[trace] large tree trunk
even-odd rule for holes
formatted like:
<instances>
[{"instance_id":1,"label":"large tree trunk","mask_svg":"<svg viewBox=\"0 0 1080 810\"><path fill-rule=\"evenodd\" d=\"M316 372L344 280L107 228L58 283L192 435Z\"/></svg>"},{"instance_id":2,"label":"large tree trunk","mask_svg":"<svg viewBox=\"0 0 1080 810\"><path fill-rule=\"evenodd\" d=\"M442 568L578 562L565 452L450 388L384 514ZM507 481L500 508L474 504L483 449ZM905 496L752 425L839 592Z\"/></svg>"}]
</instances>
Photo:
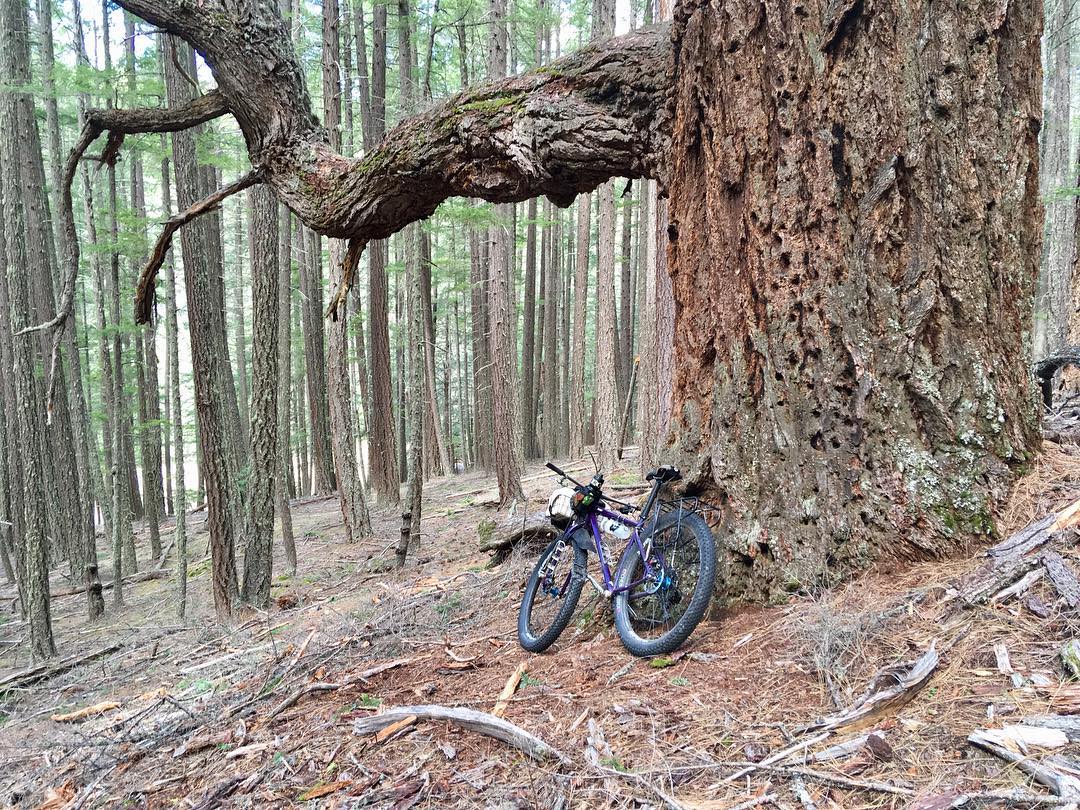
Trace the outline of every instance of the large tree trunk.
<instances>
[{"instance_id":1,"label":"large tree trunk","mask_svg":"<svg viewBox=\"0 0 1080 810\"><path fill-rule=\"evenodd\" d=\"M739 562L724 580L737 592L762 594L854 567L886 553L906 557L945 553L968 535L990 529L989 508L1008 481L1009 466L1029 458L1038 440L1026 345L1038 250L1039 9L1033 0L946 0L942 2L775 0L764 3L685 1L669 41L662 28L599 43L541 70L476 90L400 124L382 145L357 162L333 154L315 121L282 24L261 6L242 8L266 25L222 25L231 13L219 0L180 5L170 0L120 0L124 6L188 38L203 50L219 81L222 102L243 128L251 156L281 198L317 231L360 241L384 236L429 213L450 193L510 202L543 193L563 205L613 176L666 179L671 199L668 245L675 311L672 422L688 483L728 499L728 543ZM665 378L662 338L658 344L659 390ZM503 277L497 297L509 303L510 279Z\"/></svg>"},{"instance_id":2,"label":"large tree trunk","mask_svg":"<svg viewBox=\"0 0 1080 810\"><path fill-rule=\"evenodd\" d=\"M805 13L795 14L788 0L762 4L684 5L676 23L678 69L671 177L669 247L676 305L674 424L679 454L692 486L706 487L729 505L726 540L735 562L720 580L733 593L764 593L816 584L882 555L915 558L946 553L961 539L992 530L991 509L1009 483L1009 466L1027 461L1038 446L1038 425L1025 345L1039 246L1038 156L1040 11L1035 0L920 2L881 0L865 4L800 3Z\"/></svg>"}]
</instances>

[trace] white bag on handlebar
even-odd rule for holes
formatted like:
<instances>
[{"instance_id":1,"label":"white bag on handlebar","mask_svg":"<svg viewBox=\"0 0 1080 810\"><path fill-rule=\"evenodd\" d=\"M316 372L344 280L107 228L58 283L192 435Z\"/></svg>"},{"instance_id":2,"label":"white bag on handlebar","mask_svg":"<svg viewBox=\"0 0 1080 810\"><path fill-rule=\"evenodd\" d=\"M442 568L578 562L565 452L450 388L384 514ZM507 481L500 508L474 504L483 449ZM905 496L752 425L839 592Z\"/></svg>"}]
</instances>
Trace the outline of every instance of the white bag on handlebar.
<instances>
[{"instance_id":1,"label":"white bag on handlebar","mask_svg":"<svg viewBox=\"0 0 1080 810\"><path fill-rule=\"evenodd\" d=\"M561 487L554 490L549 498L548 507L548 513L550 518L567 520L573 518L572 500L574 493L573 489L565 487Z\"/></svg>"}]
</instances>

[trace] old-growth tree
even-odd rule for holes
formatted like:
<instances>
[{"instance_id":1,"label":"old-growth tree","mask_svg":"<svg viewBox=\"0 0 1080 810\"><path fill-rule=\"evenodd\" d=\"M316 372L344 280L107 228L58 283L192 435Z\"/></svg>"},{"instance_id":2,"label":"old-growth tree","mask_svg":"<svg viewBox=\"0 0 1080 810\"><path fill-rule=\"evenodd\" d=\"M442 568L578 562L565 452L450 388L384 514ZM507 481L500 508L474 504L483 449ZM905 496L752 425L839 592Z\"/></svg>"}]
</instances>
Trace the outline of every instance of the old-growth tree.
<instances>
[{"instance_id":1,"label":"old-growth tree","mask_svg":"<svg viewBox=\"0 0 1080 810\"><path fill-rule=\"evenodd\" d=\"M261 179L314 230L359 246L430 214L447 195L469 195L507 203L543 193L562 206L614 176L660 178L671 194L667 243L676 312L673 424L689 483L727 502L733 588L759 593L856 565L885 552L909 556L941 553L989 524L989 506L1007 481L1009 466L1031 457L1038 435L1023 343L1036 267L1039 210L1037 180L1039 14L1033 0L827 2L818 0L683 2L673 27L597 43L545 70L492 83L405 121L360 161L337 155L315 117L283 25L272 7L207 0L197 6L166 0L121 0L123 6L199 47L217 78L219 111L236 117Z\"/></svg>"}]
</instances>

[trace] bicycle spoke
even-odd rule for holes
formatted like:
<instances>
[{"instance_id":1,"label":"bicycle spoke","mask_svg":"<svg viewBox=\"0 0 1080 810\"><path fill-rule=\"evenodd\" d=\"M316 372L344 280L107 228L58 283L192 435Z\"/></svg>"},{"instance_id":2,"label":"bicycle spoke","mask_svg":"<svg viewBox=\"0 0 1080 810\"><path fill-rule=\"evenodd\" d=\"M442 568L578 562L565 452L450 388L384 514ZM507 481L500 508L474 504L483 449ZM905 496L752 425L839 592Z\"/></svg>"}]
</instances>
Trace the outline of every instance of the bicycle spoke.
<instances>
[{"instance_id":1,"label":"bicycle spoke","mask_svg":"<svg viewBox=\"0 0 1080 810\"><path fill-rule=\"evenodd\" d=\"M628 602L629 615L636 632L646 638L662 636L677 623L687 608L689 601L686 595L694 592L698 578L700 562L698 558L696 541L692 534L683 531L680 523L653 536L649 566L651 575L646 577L646 567L640 560L632 578L643 581L631 592Z\"/></svg>"}]
</instances>

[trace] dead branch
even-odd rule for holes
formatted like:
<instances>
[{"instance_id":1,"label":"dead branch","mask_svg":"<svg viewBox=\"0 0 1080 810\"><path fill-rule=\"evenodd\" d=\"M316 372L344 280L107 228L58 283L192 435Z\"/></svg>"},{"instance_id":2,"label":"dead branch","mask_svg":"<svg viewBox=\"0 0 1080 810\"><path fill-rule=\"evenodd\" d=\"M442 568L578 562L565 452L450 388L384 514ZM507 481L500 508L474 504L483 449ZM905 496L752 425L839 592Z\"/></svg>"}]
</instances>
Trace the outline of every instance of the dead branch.
<instances>
[{"instance_id":1,"label":"dead branch","mask_svg":"<svg viewBox=\"0 0 1080 810\"><path fill-rule=\"evenodd\" d=\"M343 259L343 272L341 282L326 311L326 316L337 322L339 312L345 313L345 305L350 290L353 284L356 270L363 252L367 244L367 239L349 239L347 251Z\"/></svg>"},{"instance_id":2,"label":"dead branch","mask_svg":"<svg viewBox=\"0 0 1080 810\"><path fill-rule=\"evenodd\" d=\"M369 678L386 671L410 663L415 659L407 658L393 661L378 665L348 678L341 682L316 682L310 683L295 691L283 700L268 714L266 719L270 720L297 703L304 696L320 692L335 691L361 683L366 683Z\"/></svg>"},{"instance_id":3,"label":"dead branch","mask_svg":"<svg viewBox=\"0 0 1080 810\"><path fill-rule=\"evenodd\" d=\"M789 778L802 778L847 789L877 792L905 796L911 796L915 793L911 788L889 784L884 782L849 779L836 775L800 767L787 767L757 763L735 763L741 766L749 767L753 765L753 769L785 776Z\"/></svg>"},{"instance_id":4,"label":"dead branch","mask_svg":"<svg viewBox=\"0 0 1080 810\"><path fill-rule=\"evenodd\" d=\"M748 766L725 778L723 783L730 783L762 767L777 763L824 740L830 735L831 731L825 731L817 735L805 739L791 745L773 754L752 766Z\"/></svg>"},{"instance_id":5,"label":"dead branch","mask_svg":"<svg viewBox=\"0 0 1080 810\"><path fill-rule=\"evenodd\" d=\"M415 716L419 720L447 722L501 741L538 760L554 759L566 765L572 764L568 758L542 740L508 721L487 713L465 708L434 705L422 705L396 708L372 716L357 719L354 723L354 733L358 735L373 733L411 716Z\"/></svg>"},{"instance_id":6,"label":"dead branch","mask_svg":"<svg viewBox=\"0 0 1080 810\"><path fill-rule=\"evenodd\" d=\"M498 697L492 712L493 716L501 718L504 714L527 669L527 661L522 661L511 674L505 683Z\"/></svg>"},{"instance_id":7,"label":"dead branch","mask_svg":"<svg viewBox=\"0 0 1080 810\"><path fill-rule=\"evenodd\" d=\"M64 330L73 310L80 255L71 190L79 162L91 144L104 132L110 132L110 144L106 151L113 159L125 134L152 132L172 132L189 128L222 115L228 111L223 97L214 91L181 108L173 109L117 109L88 111L79 137L68 156L62 171L60 207L66 269L56 314L49 321L22 329L19 335L40 331L51 333L53 337L46 402L47 420L51 423L61 342Z\"/></svg>"},{"instance_id":8,"label":"dead branch","mask_svg":"<svg viewBox=\"0 0 1080 810\"><path fill-rule=\"evenodd\" d=\"M1075 769L1066 765L1053 756L1038 762L1019 750L1018 746L999 732L987 729L977 729L969 735L968 742L992 754L1013 764L1059 796L1073 799L1080 798L1080 778L1074 775Z\"/></svg>"},{"instance_id":9,"label":"dead branch","mask_svg":"<svg viewBox=\"0 0 1080 810\"><path fill-rule=\"evenodd\" d=\"M167 578L170 573L159 568L145 571L130 575L123 578L123 584L130 584ZM87 585L83 585L63 590L54 592L50 595L52 599L84 593L87 589ZM115 584L114 580L100 585L103 591L113 588Z\"/></svg>"},{"instance_id":10,"label":"dead branch","mask_svg":"<svg viewBox=\"0 0 1080 810\"><path fill-rule=\"evenodd\" d=\"M1016 557L1023 556L1035 548L1046 543L1052 534L1063 529L1075 526L1080 522L1080 499L1058 512L1047 516L1027 526L989 549L986 554L993 558Z\"/></svg>"},{"instance_id":11,"label":"dead branch","mask_svg":"<svg viewBox=\"0 0 1080 810\"><path fill-rule=\"evenodd\" d=\"M96 660L113 653L120 649L120 644L113 644L85 654L71 656L54 665L43 664L12 674L0 679L0 691L9 689L26 687L52 678L68 671L84 663Z\"/></svg>"},{"instance_id":12,"label":"dead branch","mask_svg":"<svg viewBox=\"0 0 1080 810\"><path fill-rule=\"evenodd\" d=\"M263 182L264 174L260 169L253 169L234 182L217 190L166 221L146 265L140 275L136 291L135 304L135 319L137 323L144 324L150 321L152 315L153 299L151 293L157 274L164 262L171 245L173 235L181 227L197 217L217 209L225 199L258 183Z\"/></svg>"},{"instance_id":13,"label":"dead branch","mask_svg":"<svg viewBox=\"0 0 1080 810\"><path fill-rule=\"evenodd\" d=\"M888 709L894 709L909 702L930 678L940 661L940 657L936 650L936 642L932 642L924 655L912 664L894 665L878 673L865 695L852 706L838 713L822 718L807 729L835 729L845 727L865 727Z\"/></svg>"},{"instance_id":14,"label":"dead branch","mask_svg":"<svg viewBox=\"0 0 1080 810\"><path fill-rule=\"evenodd\" d=\"M1024 724L1058 730L1066 734L1070 742L1080 741L1080 716L1074 715L1049 714L1045 715L1038 715L1024 718Z\"/></svg>"}]
</instances>

